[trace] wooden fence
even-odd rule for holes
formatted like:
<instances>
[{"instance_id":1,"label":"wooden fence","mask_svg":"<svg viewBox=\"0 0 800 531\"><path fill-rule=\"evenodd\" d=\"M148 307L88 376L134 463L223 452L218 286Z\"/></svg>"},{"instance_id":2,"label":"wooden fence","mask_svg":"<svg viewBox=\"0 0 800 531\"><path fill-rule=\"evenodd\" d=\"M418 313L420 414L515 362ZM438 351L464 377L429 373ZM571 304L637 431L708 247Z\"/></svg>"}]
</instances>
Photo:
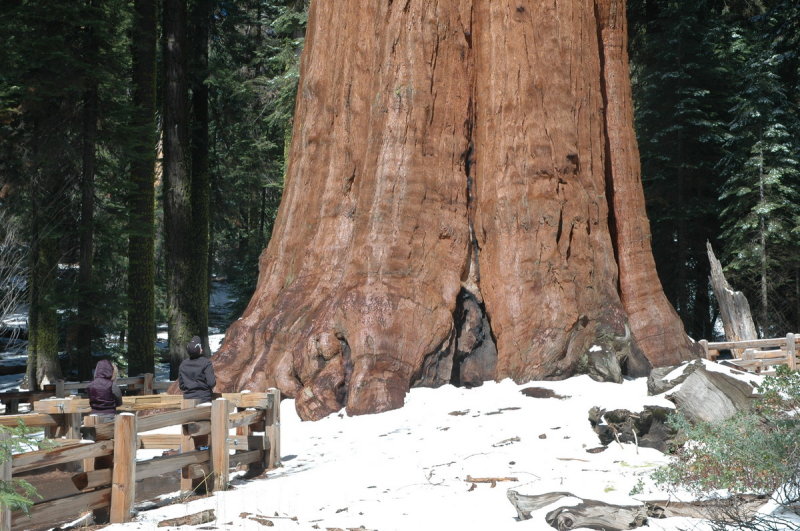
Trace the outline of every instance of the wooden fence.
<instances>
[{"instance_id":1,"label":"wooden fence","mask_svg":"<svg viewBox=\"0 0 800 531\"><path fill-rule=\"evenodd\" d=\"M208 489L227 489L230 470L245 467L253 474L280 466L280 392L275 388L263 393L224 393L208 407L175 395L148 395L123 397L122 413L109 422L102 422L103 418L89 414L88 399L45 399L34 403L34 413L0 416L0 425L16 426L19 421L30 427L44 427L53 448L18 454L0 468L1 479L7 480L44 469L51 471L56 464L64 469L48 480L45 491L31 508L30 515L0 509L0 530L45 528L76 519L88 511L105 511L112 523L126 522L132 518L134 502L152 498L155 493L144 486L144 480L180 471L180 491L189 492L203 485ZM164 449L165 455L146 460L136 461L137 449ZM176 434L145 433L171 426L181 426L181 432Z\"/></svg>"},{"instance_id":2,"label":"wooden fence","mask_svg":"<svg viewBox=\"0 0 800 531\"><path fill-rule=\"evenodd\" d=\"M0 393L0 400L5 406L5 414L17 414L19 410L19 404L25 403L32 404L37 401L52 397L64 398L76 391L81 395L91 382L70 382L59 380L53 384L45 385L41 391L14 391ZM174 381L155 381L153 374L149 373L136 377L120 378L115 381L126 394L134 394L151 395L157 392L165 392Z\"/></svg>"},{"instance_id":3,"label":"wooden fence","mask_svg":"<svg viewBox=\"0 0 800 531\"><path fill-rule=\"evenodd\" d=\"M733 356L728 362L749 371L761 374L769 374L774 373L774 365L786 365L794 371L798 368L796 337L794 333L789 333L786 337L769 339L748 340L728 342L709 342L705 340L699 341L704 349L706 359L716 360L721 350L730 350Z\"/></svg>"}]
</instances>

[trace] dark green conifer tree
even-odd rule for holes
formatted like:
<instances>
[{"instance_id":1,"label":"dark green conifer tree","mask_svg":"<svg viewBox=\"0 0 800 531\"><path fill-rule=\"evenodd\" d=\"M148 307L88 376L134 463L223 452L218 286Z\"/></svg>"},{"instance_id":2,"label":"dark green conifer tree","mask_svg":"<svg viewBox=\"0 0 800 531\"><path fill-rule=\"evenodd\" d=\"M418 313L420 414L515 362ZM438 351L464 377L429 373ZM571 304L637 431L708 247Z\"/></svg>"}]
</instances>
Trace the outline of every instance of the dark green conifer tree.
<instances>
[{"instance_id":1,"label":"dark green conifer tree","mask_svg":"<svg viewBox=\"0 0 800 531\"><path fill-rule=\"evenodd\" d=\"M732 119L726 141L726 154L721 168L726 179L720 195L723 231L722 236L727 258L727 271L730 281L744 291L750 303L758 329L763 336L783 335L795 325L791 317L796 306L789 301L795 297L798 258L795 250L800 244L800 158L798 154L798 108L787 96L791 90L780 75L786 55L776 50L776 41L770 38L770 28L779 25L779 11L772 11L732 29L728 56L733 64L735 90L730 98Z\"/></svg>"},{"instance_id":2,"label":"dark green conifer tree","mask_svg":"<svg viewBox=\"0 0 800 531\"><path fill-rule=\"evenodd\" d=\"M716 198L721 179L716 167L721 157L726 118L727 70L715 54L725 30L721 25L721 7L712 0L700 0L696 2L633 0L629 4L633 92L635 104L635 122L642 161L643 182L652 230L654 257L665 292L683 320L688 334L694 337L712 337L714 315L708 289L709 264L705 254L705 241L715 243L719 228L717 217Z\"/></svg>"},{"instance_id":3,"label":"dark green conifer tree","mask_svg":"<svg viewBox=\"0 0 800 531\"><path fill-rule=\"evenodd\" d=\"M134 0L131 47L133 95L131 111L130 172L130 191L128 195L128 271L127 280L128 374L133 375L154 372L155 314L155 245L154 223L155 213L156 114L156 57L158 6L157 0Z\"/></svg>"}]
</instances>

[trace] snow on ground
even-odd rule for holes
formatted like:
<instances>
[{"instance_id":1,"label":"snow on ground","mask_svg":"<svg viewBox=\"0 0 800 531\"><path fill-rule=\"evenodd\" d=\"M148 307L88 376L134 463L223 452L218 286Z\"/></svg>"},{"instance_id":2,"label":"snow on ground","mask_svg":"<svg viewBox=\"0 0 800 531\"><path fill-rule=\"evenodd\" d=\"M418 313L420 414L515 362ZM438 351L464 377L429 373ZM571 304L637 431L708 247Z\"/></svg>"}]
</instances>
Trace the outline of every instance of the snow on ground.
<instances>
[{"instance_id":1,"label":"snow on ground","mask_svg":"<svg viewBox=\"0 0 800 531\"><path fill-rule=\"evenodd\" d=\"M617 384L595 382L585 375L560 382L533 382L522 386L506 381L469 389L446 386L436 389L413 389L407 396L404 408L380 414L351 417L339 412L317 422L302 422L295 413L293 400L284 400L281 407L282 455L283 467L269 473L267 478L247 481L235 480L232 490L194 501L140 512L134 522L109 526L108 530L155 529L160 521L214 508L217 522L182 529L262 529L263 525L247 518L251 515L269 518L276 530L292 530L364 528L382 530L549 530L541 510L532 520L520 521L506 493L510 487L525 495L565 490L581 497L620 504L639 504L642 499L665 499L667 494L652 490L648 474L668 460L658 451L629 444L612 444L604 452L592 454L585 450L601 446L587 419L590 407L639 409L645 404L670 405L663 397L647 397L646 378ZM669 519L650 522L650 530L702 529L697 520ZM531 386L548 388L567 398L538 399L525 396L519 391ZM466 477L515 477L517 481L497 483L495 488L480 482L473 490ZM640 480L647 485L639 501L628 494Z\"/></svg>"},{"instance_id":2,"label":"snow on ground","mask_svg":"<svg viewBox=\"0 0 800 531\"><path fill-rule=\"evenodd\" d=\"M576 496L618 504L638 504L642 501L669 498L653 486L648 475L657 467L667 463L668 458L656 450L615 443L599 454L586 452L601 445L588 420L589 408L641 410L644 405L673 406L662 396L648 397L645 378L616 384L595 382L585 375L558 382L531 382L520 386L508 380L471 389L450 387L412 389L401 409L380 414L350 417L341 412L314 423L299 420L292 399L281 403L283 467L269 473L265 479L233 480L232 489L206 498L140 512L133 523L108 526L108 530L158 530L158 522L214 508L217 522L179 529L261 529L265 526L247 517L267 517L275 530L296 530L365 528L383 531L552 530L543 517L551 509L569 504L564 500L534 513L530 520L516 521L517 512L507 498L508 488L525 495L568 491ZM668 531L709 529L702 521L685 518L650 520L645 529ZM522 395L521 390L532 386L550 389L564 398L539 399ZM473 490L466 477L515 477L517 481L499 482L495 488L479 482ZM0 377L0 390L18 387L22 374ZM218 349L224 334L209 336L212 353ZM164 364L157 367L157 379L166 379L168 371ZM628 494L641 480L645 492L635 496ZM154 451L140 450L139 459L152 458ZM668 376L676 378L683 368ZM165 331L158 337L166 341Z\"/></svg>"}]
</instances>

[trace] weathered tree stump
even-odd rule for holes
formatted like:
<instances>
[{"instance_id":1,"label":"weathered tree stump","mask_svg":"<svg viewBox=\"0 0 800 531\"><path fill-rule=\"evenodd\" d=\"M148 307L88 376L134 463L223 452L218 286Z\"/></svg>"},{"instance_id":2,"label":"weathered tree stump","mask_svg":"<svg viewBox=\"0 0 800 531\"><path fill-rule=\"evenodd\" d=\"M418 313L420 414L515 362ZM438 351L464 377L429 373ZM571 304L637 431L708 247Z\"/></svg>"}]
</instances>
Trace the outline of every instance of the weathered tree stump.
<instances>
[{"instance_id":1,"label":"weathered tree stump","mask_svg":"<svg viewBox=\"0 0 800 531\"><path fill-rule=\"evenodd\" d=\"M711 269L711 284L720 308L720 314L727 341L749 340L758 338L748 301L742 292L733 290L725 278L721 264L716 258L710 244L707 241L707 251ZM741 352L738 352L736 357L741 357Z\"/></svg>"}]
</instances>

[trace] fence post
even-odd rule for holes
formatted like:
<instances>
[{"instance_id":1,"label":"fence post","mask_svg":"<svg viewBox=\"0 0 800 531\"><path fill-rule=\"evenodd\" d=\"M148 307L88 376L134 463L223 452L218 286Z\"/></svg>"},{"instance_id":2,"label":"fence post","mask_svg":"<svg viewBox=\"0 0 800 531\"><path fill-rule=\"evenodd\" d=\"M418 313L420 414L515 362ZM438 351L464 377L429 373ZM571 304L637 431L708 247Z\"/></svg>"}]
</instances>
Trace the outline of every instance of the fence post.
<instances>
[{"instance_id":1,"label":"fence post","mask_svg":"<svg viewBox=\"0 0 800 531\"><path fill-rule=\"evenodd\" d=\"M192 477L191 467L187 466L182 469L181 473L180 488L182 492L192 492L201 482ZM198 445L197 443L199 439L189 436L185 424L182 428L182 435L180 449L180 453L184 453L196 450ZM194 399L183 399L181 403L181 409L189 409L197 406L200 400Z\"/></svg>"},{"instance_id":2,"label":"fence post","mask_svg":"<svg viewBox=\"0 0 800 531\"><path fill-rule=\"evenodd\" d=\"M154 373L145 373L143 376L143 384L142 395L150 395L154 394L153 385L154 377Z\"/></svg>"},{"instance_id":3,"label":"fence post","mask_svg":"<svg viewBox=\"0 0 800 531\"><path fill-rule=\"evenodd\" d=\"M271 469L281 466L280 457L280 403L281 397L280 390L276 388L270 388L267 392L270 396L269 407L266 413L266 434L269 441L269 455L266 468Z\"/></svg>"},{"instance_id":4,"label":"fence post","mask_svg":"<svg viewBox=\"0 0 800 531\"><path fill-rule=\"evenodd\" d=\"M65 398L65 381L62 379L58 379L55 383L55 396L58 398Z\"/></svg>"},{"instance_id":5,"label":"fence post","mask_svg":"<svg viewBox=\"0 0 800 531\"><path fill-rule=\"evenodd\" d=\"M83 460L83 472L89 472L95 470L95 458L87 458ZM92 427L96 426L98 418L96 415L89 414L83 419L84 427Z\"/></svg>"},{"instance_id":6,"label":"fence post","mask_svg":"<svg viewBox=\"0 0 800 531\"><path fill-rule=\"evenodd\" d=\"M68 439L80 439L81 437L80 431L82 420L83 415L80 413L69 413L65 415L65 422L66 430L65 437Z\"/></svg>"},{"instance_id":7,"label":"fence post","mask_svg":"<svg viewBox=\"0 0 800 531\"><path fill-rule=\"evenodd\" d=\"M793 333L788 333L786 338L787 344L788 367L792 370L796 370L797 368L796 345L795 342L795 337Z\"/></svg>"},{"instance_id":8,"label":"fence post","mask_svg":"<svg viewBox=\"0 0 800 531\"><path fill-rule=\"evenodd\" d=\"M0 504L0 530L5 531L11 531L11 510L4 504ZM12 462L11 455L8 455L8 458L0 466L0 480L7 483L12 480ZM10 437L9 433L3 429L0 433L0 441L4 441Z\"/></svg>"},{"instance_id":9,"label":"fence post","mask_svg":"<svg viewBox=\"0 0 800 531\"><path fill-rule=\"evenodd\" d=\"M123 413L118 415L115 422L111 501L110 518L111 523L123 523L131 520L131 513L135 498L137 434L137 419L135 415L130 413Z\"/></svg>"},{"instance_id":10,"label":"fence post","mask_svg":"<svg viewBox=\"0 0 800 531\"><path fill-rule=\"evenodd\" d=\"M230 412L228 399L218 398L212 402L211 423L211 442L212 472L214 479L214 490L227 490L229 474L229 449L228 444L229 424L229 416Z\"/></svg>"}]
</instances>

